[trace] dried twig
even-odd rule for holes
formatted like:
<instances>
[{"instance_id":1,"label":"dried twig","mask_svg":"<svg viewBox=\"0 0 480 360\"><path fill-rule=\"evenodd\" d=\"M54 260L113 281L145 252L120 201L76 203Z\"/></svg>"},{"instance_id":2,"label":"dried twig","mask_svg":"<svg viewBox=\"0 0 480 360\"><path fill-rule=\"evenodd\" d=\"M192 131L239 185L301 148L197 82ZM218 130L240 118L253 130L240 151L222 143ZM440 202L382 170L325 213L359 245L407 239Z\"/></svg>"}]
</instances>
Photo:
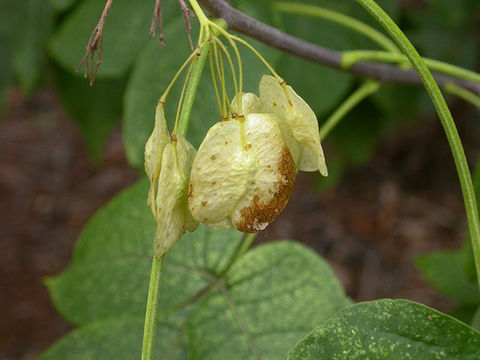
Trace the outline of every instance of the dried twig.
<instances>
[{"instance_id":1,"label":"dried twig","mask_svg":"<svg viewBox=\"0 0 480 360\"><path fill-rule=\"evenodd\" d=\"M83 65L84 67L84 77L87 78L87 69L88 69L90 80L90 86L92 86L99 68L101 61L102 49L103 29L107 15L113 1L114 0L107 0L106 4L102 13L99 21L93 31L90 37L86 47L86 51L85 55L76 69L77 73ZM97 59L96 63L95 70L93 69L94 55L98 49Z\"/></svg>"},{"instance_id":2,"label":"dried twig","mask_svg":"<svg viewBox=\"0 0 480 360\"><path fill-rule=\"evenodd\" d=\"M161 0L155 0L154 12L153 13L151 25L150 30L150 35L155 38L156 33L156 29L158 25L158 27L160 44L165 45L164 33L163 28L162 12L161 5Z\"/></svg>"},{"instance_id":3,"label":"dried twig","mask_svg":"<svg viewBox=\"0 0 480 360\"><path fill-rule=\"evenodd\" d=\"M189 18L190 17L194 18L195 16L194 14L187 5L184 0L178 0L181 7L184 19L189 42L192 51L194 50L193 43L191 37L191 24Z\"/></svg>"}]
</instances>

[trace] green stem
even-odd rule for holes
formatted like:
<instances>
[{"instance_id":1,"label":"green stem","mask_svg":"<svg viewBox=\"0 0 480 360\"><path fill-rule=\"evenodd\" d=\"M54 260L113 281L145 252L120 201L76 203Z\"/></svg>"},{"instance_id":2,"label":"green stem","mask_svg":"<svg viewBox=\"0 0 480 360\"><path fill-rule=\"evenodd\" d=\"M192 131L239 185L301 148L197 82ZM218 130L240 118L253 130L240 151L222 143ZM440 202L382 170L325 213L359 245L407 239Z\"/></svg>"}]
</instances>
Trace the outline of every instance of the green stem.
<instances>
[{"instance_id":1,"label":"green stem","mask_svg":"<svg viewBox=\"0 0 480 360\"><path fill-rule=\"evenodd\" d=\"M458 97L470 103L479 109L480 109L480 97L476 95L468 90L453 83L447 83L443 87L445 91Z\"/></svg>"},{"instance_id":2,"label":"green stem","mask_svg":"<svg viewBox=\"0 0 480 360\"><path fill-rule=\"evenodd\" d=\"M156 325L158 303L159 291L161 283L161 277L164 259L164 255L159 258L154 256L152 264L146 310L143 342L141 360L152 360L153 356L153 349Z\"/></svg>"},{"instance_id":3,"label":"green stem","mask_svg":"<svg viewBox=\"0 0 480 360\"><path fill-rule=\"evenodd\" d=\"M320 128L320 140L323 140L338 123L341 119L345 117L352 109L364 99L379 89L380 85L378 82L371 80L367 80L347 98L323 124Z\"/></svg>"},{"instance_id":4,"label":"green stem","mask_svg":"<svg viewBox=\"0 0 480 360\"><path fill-rule=\"evenodd\" d=\"M187 87L184 96L183 104L179 119L177 133L182 136L185 137L188 128L192 110L195 98L198 88L202 73L209 53L210 43L206 43L200 51L200 55L195 60Z\"/></svg>"},{"instance_id":5,"label":"green stem","mask_svg":"<svg viewBox=\"0 0 480 360\"><path fill-rule=\"evenodd\" d=\"M361 22L356 19L338 12L317 6L290 2L279 1L273 3L273 10L281 12L290 13L301 15L311 16L325 19L342 25L364 35L372 40L386 50L396 53L400 53L400 51L394 42L375 29Z\"/></svg>"},{"instance_id":6,"label":"green stem","mask_svg":"<svg viewBox=\"0 0 480 360\"><path fill-rule=\"evenodd\" d=\"M391 63L396 63L401 64L406 62L406 55L388 52L365 50L356 50L354 51L347 51L342 53L342 68L347 69L360 61L371 61ZM435 71L450 75L459 78L475 82L480 83L480 74L454 65L431 59L423 58L423 60L429 69Z\"/></svg>"},{"instance_id":7,"label":"green stem","mask_svg":"<svg viewBox=\"0 0 480 360\"><path fill-rule=\"evenodd\" d=\"M402 51L408 58L426 87L442 123L450 146L457 170L462 190L474 255L478 280L480 285L480 220L471 176L463 147L457 130L451 114L438 85L435 81L431 73L417 51L408 39L390 17L372 0L355 0L378 21L381 26L386 30Z\"/></svg>"}]
</instances>

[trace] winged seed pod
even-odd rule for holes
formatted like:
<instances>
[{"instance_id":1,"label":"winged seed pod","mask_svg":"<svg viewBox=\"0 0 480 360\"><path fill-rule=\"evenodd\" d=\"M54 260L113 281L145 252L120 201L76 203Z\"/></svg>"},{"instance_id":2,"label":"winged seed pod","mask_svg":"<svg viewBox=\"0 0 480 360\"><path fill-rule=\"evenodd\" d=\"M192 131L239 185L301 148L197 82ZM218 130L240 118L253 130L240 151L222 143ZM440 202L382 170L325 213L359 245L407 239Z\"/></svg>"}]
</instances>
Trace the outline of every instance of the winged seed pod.
<instances>
[{"instance_id":1,"label":"winged seed pod","mask_svg":"<svg viewBox=\"0 0 480 360\"><path fill-rule=\"evenodd\" d=\"M154 129L153 129L152 133L147 141L145 148L144 157L145 171L150 181L151 185L148 196L148 204L151 208L155 217L156 215L156 210L154 198L155 198L158 179L161 167L163 150L166 145L172 141L168 129L164 113L164 103L159 101L156 108Z\"/></svg>"},{"instance_id":2,"label":"winged seed pod","mask_svg":"<svg viewBox=\"0 0 480 360\"><path fill-rule=\"evenodd\" d=\"M259 85L259 92L260 112L273 114L277 116L280 122L279 123L287 143L294 157L297 170L306 171L315 171L319 170L322 175L327 177L328 173L322 148L320 142L318 123L316 116L309 106L290 86L282 85L273 76L263 76Z\"/></svg>"},{"instance_id":3,"label":"winged seed pod","mask_svg":"<svg viewBox=\"0 0 480 360\"><path fill-rule=\"evenodd\" d=\"M188 206L194 218L215 229L228 229L234 227L241 231L251 233L262 230L279 215L288 201L294 187L296 171L294 161L287 146L275 116L271 114L250 113L244 116L215 124L208 132L198 151L193 163L190 179L188 199ZM242 99L242 108L256 108L250 104Z\"/></svg>"},{"instance_id":4,"label":"winged seed pod","mask_svg":"<svg viewBox=\"0 0 480 360\"><path fill-rule=\"evenodd\" d=\"M157 106L156 119L154 129L146 145L145 152L145 169L151 183L148 200L156 221L157 225L154 241L154 250L155 256L160 257L172 248L185 231L194 231L198 224L189 212L187 204L188 180L194 158L196 153L194 147L182 137L177 135L175 139L171 139L166 123L162 103Z\"/></svg>"}]
</instances>

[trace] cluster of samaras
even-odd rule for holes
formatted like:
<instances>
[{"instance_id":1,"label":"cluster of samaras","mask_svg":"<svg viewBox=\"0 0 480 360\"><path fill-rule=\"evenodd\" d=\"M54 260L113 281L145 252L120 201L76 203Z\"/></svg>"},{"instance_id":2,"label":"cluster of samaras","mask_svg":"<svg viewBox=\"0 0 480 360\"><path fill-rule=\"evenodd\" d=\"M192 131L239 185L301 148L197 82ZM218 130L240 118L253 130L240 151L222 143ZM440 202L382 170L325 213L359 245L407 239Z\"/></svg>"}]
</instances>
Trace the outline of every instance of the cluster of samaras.
<instances>
[{"instance_id":1,"label":"cluster of samaras","mask_svg":"<svg viewBox=\"0 0 480 360\"><path fill-rule=\"evenodd\" d=\"M294 188L296 171L317 171L326 176L327 170L320 142L317 119L310 107L289 87L270 76L263 76L259 86L259 96L252 93L244 93L241 100L241 112L233 113L229 119L217 123L210 128L197 152L185 139L179 136L171 137L166 124L162 102L158 106L154 130L147 143L145 151L145 168L151 184L148 202L157 221L157 232L153 248L157 256L166 253L186 230L193 231L200 221L215 229L228 229L233 228L250 233L265 229L283 210ZM231 109L239 109L238 98L233 98Z\"/></svg>"}]
</instances>

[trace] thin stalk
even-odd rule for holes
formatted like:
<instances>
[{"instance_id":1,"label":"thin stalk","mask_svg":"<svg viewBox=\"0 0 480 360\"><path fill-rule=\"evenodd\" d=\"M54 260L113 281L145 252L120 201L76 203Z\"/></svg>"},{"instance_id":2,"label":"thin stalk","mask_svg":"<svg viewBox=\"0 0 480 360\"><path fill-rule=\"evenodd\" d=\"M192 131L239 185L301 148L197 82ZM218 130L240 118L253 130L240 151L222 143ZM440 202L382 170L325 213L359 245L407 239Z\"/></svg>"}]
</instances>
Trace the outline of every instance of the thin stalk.
<instances>
[{"instance_id":1,"label":"thin stalk","mask_svg":"<svg viewBox=\"0 0 480 360\"><path fill-rule=\"evenodd\" d=\"M464 150L457 130L451 114L439 87L428 68L419 54L405 35L390 17L372 0L355 0L386 30L402 51L408 58L424 84L432 100L441 121L448 140L455 163L461 186L464 200L470 235L474 256L478 280L480 285L480 220L472 180Z\"/></svg>"},{"instance_id":2,"label":"thin stalk","mask_svg":"<svg viewBox=\"0 0 480 360\"><path fill-rule=\"evenodd\" d=\"M235 68L233 61L228 50L224 44L218 38L214 38L217 43L220 49L225 55L226 57L232 73L232 77L234 85L234 92L238 94L239 89L237 79Z\"/></svg>"},{"instance_id":3,"label":"thin stalk","mask_svg":"<svg viewBox=\"0 0 480 360\"><path fill-rule=\"evenodd\" d=\"M273 68L259 52L252 46L247 42L241 38L237 36L231 36L232 39L242 44L248 48L251 51L260 59L275 78L280 82L284 81L283 80Z\"/></svg>"},{"instance_id":4,"label":"thin stalk","mask_svg":"<svg viewBox=\"0 0 480 360\"><path fill-rule=\"evenodd\" d=\"M320 140L323 140L338 123L357 105L363 100L370 95L375 92L379 89L380 85L377 81L371 80L367 80L348 97L322 125L319 130L320 136Z\"/></svg>"},{"instance_id":5,"label":"thin stalk","mask_svg":"<svg viewBox=\"0 0 480 360\"><path fill-rule=\"evenodd\" d=\"M185 68L191 61L198 51L201 51L202 47L207 43L203 43L198 46L198 48L193 51L179 69L162 95L160 99L161 102L165 103L167 97L170 91L174 84Z\"/></svg>"},{"instance_id":6,"label":"thin stalk","mask_svg":"<svg viewBox=\"0 0 480 360\"><path fill-rule=\"evenodd\" d=\"M218 57L217 57L219 69L221 75L222 81L222 92L223 104L225 111L226 116L228 119L228 114L231 113L231 107L230 102L228 96L226 85L226 79L225 70L222 53L221 52L217 46L217 53Z\"/></svg>"},{"instance_id":7,"label":"thin stalk","mask_svg":"<svg viewBox=\"0 0 480 360\"><path fill-rule=\"evenodd\" d=\"M194 61L192 61L188 70L183 84L182 87L179 99L177 106L176 119L175 117L174 127L172 133L172 135L176 135L178 131L177 132L179 120L183 102L187 86L189 83L191 73L193 69Z\"/></svg>"},{"instance_id":8,"label":"thin stalk","mask_svg":"<svg viewBox=\"0 0 480 360\"><path fill-rule=\"evenodd\" d=\"M342 53L342 68L347 69L360 61L371 61L389 63L396 63L400 64L404 63L408 59L402 54L381 51L361 50L356 50L354 51L347 51ZM480 83L480 74L457 66L432 59L427 58L423 58L423 60L429 69L435 71L450 75L458 78Z\"/></svg>"},{"instance_id":9,"label":"thin stalk","mask_svg":"<svg viewBox=\"0 0 480 360\"><path fill-rule=\"evenodd\" d=\"M200 55L195 59L192 65L192 69L186 90L184 95L183 104L179 118L177 131L179 135L185 137L188 128L192 110L201 77L209 53L210 47L210 43L206 43L200 51Z\"/></svg>"},{"instance_id":10,"label":"thin stalk","mask_svg":"<svg viewBox=\"0 0 480 360\"><path fill-rule=\"evenodd\" d=\"M367 37L389 52L397 53L401 53L397 46L387 37L375 29L364 23L354 18L338 12L320 7L320 6L289 2L278 1L273 3L273 10L276 11L287 13L310 16L320 18L334 22L351 29Z\"/></svg>"},{"instance_id":11,"label":"thin stalk","mask_svg":"<svg viewBox=\"0 0 480 360\"><path fill-rule=\"evenodd\" d=\"M212 20L211 25L219 33L226 37L227 41L229 42L233 49L235 53L237 59L239 82L239 89L235 95L240 94L237 99L238 113L241 113L242 106L242 102L243 84L243 67L241 59L240 53L232 36L224 29L228 25L223 20L223 27L221 22L213 22Z\"/></svg>"},{"instance_id":12,"label":"thin stalk","mask_svg":"<svg viewBox=\"0 0 480 360\"><path fill-rule=\"evenodd\" d=\"M213 59L213 54L211 51L209 54L209 60L210 70L212 81L214 88L215 94L217 101L218 106L219 108L219 112L221 115L222 117L222 105L220 99L219 91L216 79L216 75L214 70Z\"/></svg>"},{"instance_id":13,"label":"thin stalk","mask_svg":"<svg viewBox=\"0 0 480 360\"><path fill-rule=\"evenodd\" d=\"M221 70L220 65L218 50L218 46L214 40L213 45L213 59L215 63L216 72L218 76L221 94L221 115L222 119L228 117L228 116L225 103L225 82L224 75Z\"/></svg>"},{"instance_id":14,"label":"thin stalk","mask_svg":"<svg viewBox=\"0 0 480 360\"><path fill-rule=\"evenodd\" d=\"M443 88L445 91L462 99L470 103L479 109L480 109L480 97L476 95L468 90L453 83L447 83Z\"/></svg>"},{"instance_id":15,"label":"thin stalk","mask_svg":"<svg viewBox=\"0 0 480 360\"><path fill-rule=\"evenodd\" d=\"M153 350L156 326L159 292L161 281L161 276L163 267L164 255L159 258L154 256L152 264L146 310L144 329L141 360L152 360L153 356Z\"/></svg>"},{"instance_id":16,"label":"thin stalk","mask_svg":"<svg viewBox=\"0 0 480 360\"><path fill-rule=\"evenodd\" d=\"M200 6L196 0L189 0L190 3L201 25L207 25L209 22L208 18L206 16Z\"/></svg>"}]
</instances>

